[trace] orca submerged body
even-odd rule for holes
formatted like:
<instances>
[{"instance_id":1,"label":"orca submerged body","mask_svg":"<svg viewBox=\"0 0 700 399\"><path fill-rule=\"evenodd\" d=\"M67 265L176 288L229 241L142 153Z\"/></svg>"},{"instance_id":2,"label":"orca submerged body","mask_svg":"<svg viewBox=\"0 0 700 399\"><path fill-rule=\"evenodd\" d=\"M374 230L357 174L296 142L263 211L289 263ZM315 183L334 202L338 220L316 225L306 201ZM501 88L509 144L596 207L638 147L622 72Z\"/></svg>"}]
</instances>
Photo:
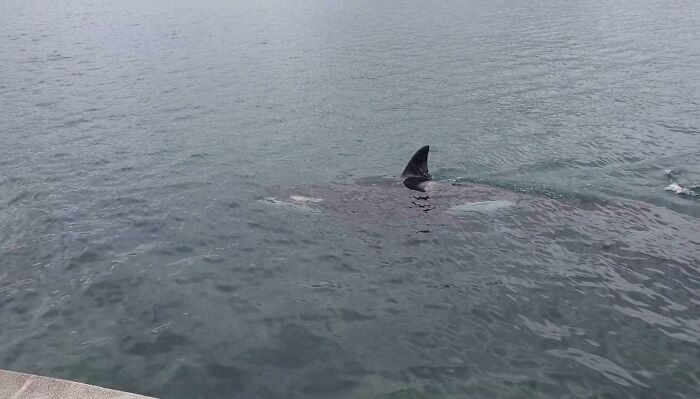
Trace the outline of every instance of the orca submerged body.
<instances>
[{"instance_id":1,"label":"orca submerged body","mask_svg":"<svg viewBox=\"0 0 700 399\"><path fill-rule=\"evenodd\" d=\"M408 217L418 210L423 214L437 210L444 210L443 214L451 217L479 212L493 212L507 208L518 202L518 194L507 190L483 186L470 186L470 190L434 181L428 167L429 145L425 145L415 152L401 174L402 184L393 179L379 178L364 179L356 185L333 185L325 187L308 187L304 193L294 192L284 193L284 200L279 200L274 197L266 197L264 202L277 205L286 205L287 209L311 210L319 208L332 209L342 205L342 213L348 213L360 218L367 216L372 220L383 220L386 214L382 207L385 203L397 202L389 208L392 214L405 212ZM416 195L416 191L426 195ZM309 202L307 198L314 198ZM353 209L353 204L358 209Z\"/></svg>"},{"instance_id":2,"label":"orca submerged body","mask_svg":"<svg viewBox=\"0 0 700 399\"><path fill-rule=\"evenodd\" d=\"M428 163L429 145L425 145L416 152L411 158L401 175L404 178L403 185L411 190L422 192L436 192L440 189L445 190L444 185L439 185L432 181L432 177L429 172ZM452 215L459 215L465 212L489 212L509 207L515 203L501 199L497 200L487 200L467 203L451 206L446 212ZM416 199L427 200L430 197L420 197Z\"/></svg>"},{"instance_id":3,"label":"orca submerged body","mask_svg":"<svg viewBox=\"0 0 700 399\"><path fill-rule=\"evenodd\" d=\"M394 234L401 236L421 235L435 229L466 237L491 234L498 238L505 234L519 242L562 240L570 246L587 240L591 246L601 241L621 242L621 248L642 253L662 251L678 261L687 262L686 258L674 254L684 254L692 244L689 239L700 235L700 228L695 219L686 217L668 209L636 201L574 196L566 198L554 198L544 195L528 194L493 186L467 183L462 185L444 184L434 181L428 169L429 146L424 146L413 155L401 174L403 181L393 178L373 177L356 180L353 184L332 184L317 186L288 186L269 188L266 198L260 200L269 209L317 218L328 216L342 220L364 232L375 231L376 235L369 234L367 239ZM665 220L682 221L682 229L687 240L668 240L664 229L649 229ZM626 235L619 235L620 229L624 229ZM665 247L659 247L658 243L664 243Z\"/></svg>"}]
</instances>

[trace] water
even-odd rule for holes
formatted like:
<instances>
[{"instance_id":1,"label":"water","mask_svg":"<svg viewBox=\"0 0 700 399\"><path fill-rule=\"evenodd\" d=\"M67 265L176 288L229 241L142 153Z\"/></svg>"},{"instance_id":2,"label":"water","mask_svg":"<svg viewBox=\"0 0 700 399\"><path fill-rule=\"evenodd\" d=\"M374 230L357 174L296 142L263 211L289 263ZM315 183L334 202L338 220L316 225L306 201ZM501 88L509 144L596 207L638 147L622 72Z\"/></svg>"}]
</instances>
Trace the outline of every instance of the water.
<instances>
[{"instance_id":1,"label":"water","mask_svg":"<svg viewBox=\"0 0 700 399\"><path fill-rule=\"evenodd\" d=\"M693 1L586 0L582 1L256 1L3 1L0 7L0 368L43 374L169 398L262 398L615 397L700 397L700 207L697 198L663 190L674 182L686 188L700 182L700 3ZM505 197L474 199L516 202L515 206L484 212L441 213L440 205L458 206L459 191L420 216L406 191L381 183L400 173L411 154L423 144L431 144L431 173L442 182L457 181L465 191ZM267 203L316 194L328 196L325 203L304 203L316 213Z\"/></svg>"}]
</instances>

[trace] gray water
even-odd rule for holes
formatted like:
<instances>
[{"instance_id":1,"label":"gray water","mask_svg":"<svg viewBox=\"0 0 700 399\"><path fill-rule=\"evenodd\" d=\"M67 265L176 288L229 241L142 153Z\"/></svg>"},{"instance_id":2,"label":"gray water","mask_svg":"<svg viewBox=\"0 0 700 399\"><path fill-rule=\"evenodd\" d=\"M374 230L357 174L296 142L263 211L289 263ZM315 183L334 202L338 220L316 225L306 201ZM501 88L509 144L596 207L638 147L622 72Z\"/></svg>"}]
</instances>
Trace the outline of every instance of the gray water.
<instances>
[{"instance_id":1,"label":"gray water","mask_svg":"<svg viewBox=\"0 0 700 399\"><path fill-rule=\"evenodd\" d=\"M700 183L700 2L635 0L451 1L95 1L1 0L0 13L0 368L70 379L167 398L589 398L700 398L700 201L664 190L672 181L686 188ZM524 206L447 218L434 209L420 217L407 190L383 183L400 173L411 154L423 144L431 144L431 171L437 181L462 183L464 192L513 198ZM328 204L310 213L260 200L272 196L282 201L292 193L326 195Z\"/></svg>"}]
</instances>

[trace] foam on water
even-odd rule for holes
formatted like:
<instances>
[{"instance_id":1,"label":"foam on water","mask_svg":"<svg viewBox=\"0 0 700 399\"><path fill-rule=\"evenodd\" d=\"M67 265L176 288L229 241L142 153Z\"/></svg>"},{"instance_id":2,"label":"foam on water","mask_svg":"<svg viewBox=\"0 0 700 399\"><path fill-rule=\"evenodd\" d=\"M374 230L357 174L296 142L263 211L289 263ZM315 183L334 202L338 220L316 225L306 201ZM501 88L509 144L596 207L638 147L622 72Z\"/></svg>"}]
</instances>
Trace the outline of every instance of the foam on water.
<instances>
[{"instance_id":1,"label":"foam on water","mask_svg":"<svg viewBox=\"0 0 700 399\"><path fill-rule=\"evenodd\" d=\"M291 199L298 202L307 202L318 203L323 202L323 199L303 196L297 195L291 195L290 198Z\"/></svg>"},{"instance_id":2,"label":"foam on water","mask_svg":"<svg viewBox=\"0 0 700 399\"><path fill-rule=\"evenodd\" d=\"M302 211L304 212L319 213L321 212L308 206L282 201L277 199L273 197L267 197L259 201L267 204L276 206L287 207L296 210Z\"/></svg>"},{"instance_id":3,"label":"foam on water","mask_svg":"<svg viewBox=\"0 0 700 399\"><path fill-rule=\"evenodd\" d=\"M689 189L678 184L674 182L665 188L666 191L670 191L675 193L676 194L690 196L696 196L697 194L693 189Z\"/></svg>"},{"instance_id":4,"label":"foam on water","mask_svg":"<svg viewBox=\"0 0 700 399\"><path fill-rule=\"evenodd\" d=\"M513 202L501 200L494 200L492 201L482 201L463 204L451 207L447 212L453 215L457 215L474 212L486 213L493 212L506 208L513 206L514 204Z\"/></svg>"}]
</instances>

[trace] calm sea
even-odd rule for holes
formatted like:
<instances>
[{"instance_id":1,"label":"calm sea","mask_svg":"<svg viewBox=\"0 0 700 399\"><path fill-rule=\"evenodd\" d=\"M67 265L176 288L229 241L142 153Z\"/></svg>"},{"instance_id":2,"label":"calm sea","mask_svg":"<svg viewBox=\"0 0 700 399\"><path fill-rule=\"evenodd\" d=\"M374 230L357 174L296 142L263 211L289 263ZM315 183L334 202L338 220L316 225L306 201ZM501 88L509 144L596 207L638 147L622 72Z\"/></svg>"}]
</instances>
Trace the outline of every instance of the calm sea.
<instances>
[{"instance_id":1,"label":"calm sea","mask_svg":"<svg viewBox=\"0 0 700 399\"><path fill-rule=\"evenodd\" d=\"M700 389L700 202L691 189L700 183L700 2L693 0L446 0L442 1L298 0L152 0L0 0L0 368L70 379L167 398L699 398ZM459 205L459 190L447 203L411 198L412 192L383 183L400 174L415 149L431 144L430 169L437 181L460 184L465 197L484 191L517 205L450 216L444 206ZM297 206L288 197L295 194L325 199ZM664 189L673 183L690 191L683 196Z\"/></svg>"}]
</instances>

